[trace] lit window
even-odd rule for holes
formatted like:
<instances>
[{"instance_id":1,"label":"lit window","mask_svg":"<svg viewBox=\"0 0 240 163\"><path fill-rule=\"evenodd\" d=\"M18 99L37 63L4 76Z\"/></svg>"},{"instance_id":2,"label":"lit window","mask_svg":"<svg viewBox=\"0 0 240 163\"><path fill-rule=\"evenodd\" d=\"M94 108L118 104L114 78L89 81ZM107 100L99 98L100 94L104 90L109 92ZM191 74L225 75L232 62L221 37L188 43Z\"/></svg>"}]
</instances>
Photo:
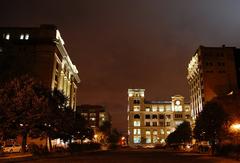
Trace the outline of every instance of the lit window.
<instances>
[{"instance_id":1,"label":"lit window","mask_svg":"<svg viewBox=\"0 0 240 163\"><path fill-rule=\"evenodd\" d=\"M162 106L159 106L159 110L160 112L164 112L164 106L160 105Z\"/></svg>"},{"instance_id":2,"label":"lit window","mask_svg":"<svg viewBox=\"0 0 240 163\"><path fill-rule=\"evenodd\" d=\"M162 139L161 138L160 143L164 144L166 142L164 141L166 140Z\"/></svg>"},{"instance_id":3,"label":"lit window","mask_svg":"<svg viewBox=\"0 0 240 163\"><path fill-rule=\"evenodd\" d=\"M141 143L141 136L134 136L133 139L134 144L138 144Z\"/></svg>"},{"instance_id":4,"label":"lit window","mask_svg":"<svg viewBox=\"0 0 240 163\"><path fill-rule=\"evenodd\" d=\"M24 34L21 34L20 36L20 40L23 40L24 38Z\"/></svg>"},{"instance_id":5,"label":"lit window","mask_svg":"<svg viewBox=\"0 0 240 163\"><path fill-rule=\"evenodd\" d=\"M141 134L141 130L139 129L134 129L134 135L140 135Z\"/></svg>"},{"instance_id":6,"label":"lit window","mask_svg":"<svg viewBox=\"0 0 240 163\"><path fill-rule=\"evenodd\" d=\"M148 130L147 129L145 135L146 133L146 143L151 143L151 132Z\"/></svg>"},{"instance_id":7,"label":"lit window","mask_svg":"<svg viewBox=\"0 0 240 163\"><path fill-rule=\"evenodd\" d=\"M152 111L155 112L157 111L157 106L152 106Z\"/></svg>"},{"instance_id":8,"label":"lit window","mask_svg":"<svg viewBox=\"0 0 240 163\"><path fill-rule=\"evenodd\" d=\"M150 108L145 108L145 111L148 112L150 111Z\"/></svg>"},{"instance_id":9,"label":"lit window","mask_svg":"<svg viewBox=\"0 0 240 163\"><path fill-rule=\"evenodd\" d=\"M25 36L25 40L28 40L29 38L29 34L26 34Z\"/></svg>"},{"instance_id":10,"label":"lit window","mask_svg":"<svg viewBox=\"0 0 240 163\"><path fill-rule=\"evenodd\" d=\"M5 39L8 40L10 39L10 34L6 34Z\"/></svg>"},{"instance_id":11,"label":"lit window","mask_svg":"<svg viewBox=\"0 0 240 163\"><path fill-rule=\"evenodd\" d=\"M146 135L151 135L151 132L148 130L146 130Z\"/></svg>"},{"instance_id":12,"label":"lit window","mask_svg":"<svg viewBox=\"0 0 240 163\"><path fill-rule=\"evenodd\" d=\"M166 111L171 111L171 105L166 105Z\"/></svg>"},{"instance_id":13,"label":"lit window","mask_svg":"<svg viewBox=\"0 0 240 163\"><path fill-rule=\"evenodd\" d=\"M136 111L140 111L140 106L134 106L133 110Z\"/></svg>"},{"instance_id":14,"label":"lit window","mask_svg":"<svg viewBox=\"0 0 240 163\"><path fill-rule=\"evenodd\" d=\"M181 112L182 110L182 106L180 105L176 105L175 108L176 113L177 112Z\"/></svg>"},{"instance_id":15,"label":"lit window","mask_svg":"<svg viewBox=\"0 0 240 163\"><path fill-rule=\"evenodd\" d=\"M158 134L157 130L154 130L153 133L153 135L157 135Z\"/></svg>"},{"instance_id":16,"label":"lit window","mask_svg":"<svg viewBox=\"0 0 240 163\"><path fill-rule=\"evenodd\" d=\"M160 133L163 134L164 134L164 129L160 129Z\"/></svg>"},{"instance_id":17,"label":"lit window","mask_svg":"<svg viewBox=\"0 0 240 163\"><path fill-rule=\"evenodd\" d=\"M169 135L171 132L169 129L166 133Z\"/></svg>"},{"instance_id":18,"label":"lit window","mask_svg":"<svg viewBox=\"0 0 240 163\"><path fill-rule=\"evenodd\" d=\"M140 121L134 121L134 124L132 125L136 126L140 126Z\"/></svg>"},{"instance_id":19,"label":"lit window","mask_svg":"<svg viewBox=\"0 0 240 163\"><path fill-rule=\"evenodd\" d=\"M180 124L184 122L182 121L175 121L176 126L180 125Z\"/></svg>"},{"instance_id":20,"label":"lit window","mask_svg":"<svg viewBox=\"0 0 240 163\"><path fill-rule=\"evenodd\" d=\"M90 118L91 121L95 121L97 119L95 118Z\"/></svg>"}]
</instances>

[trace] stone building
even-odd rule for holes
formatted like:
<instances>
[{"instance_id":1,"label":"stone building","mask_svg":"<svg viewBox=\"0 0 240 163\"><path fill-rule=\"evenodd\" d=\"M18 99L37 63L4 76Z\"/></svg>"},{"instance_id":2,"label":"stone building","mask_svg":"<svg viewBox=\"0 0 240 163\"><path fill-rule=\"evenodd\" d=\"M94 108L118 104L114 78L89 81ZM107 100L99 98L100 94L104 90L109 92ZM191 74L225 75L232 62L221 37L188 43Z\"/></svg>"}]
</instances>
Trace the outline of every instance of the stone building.
<instances>
[{"instance_id":1,"label":"stone building","mask_svg":"<svg viewBox=\"0 0 240 163\"><path fill-rule=\"evenodd\" d=\"M77 85L80 81L77 68L72 62L69 55L64 46L64 42L57 27L53 25L42 25L39 27L0 27L0 72L1 76L0 78L0 82L4 82L17 76L29 74L28 75L40 81L47 87L53 90L55 88L63 91L65 95L69 97L69 104L74 110L76 107L76 99Z\"/></svg>"},{"instance_id":2,"label":"stone building","mask_svg":"<svg viewBox=\"0 0 240 163\"><path fill-rule=\"evenodd\" d=\"M190 107L190 104L185 102L183 96L177 95L173 96L170 101L146 101L144 94L146 89L129 89L128 92L128 141L130 146L136 146L140 145L144 147L151 146L158 144L165 145L165 140L169 134L175 130L177 126L183 122L183 121L187 121L192 122Z\"/></svg>"},{"instance_id":3,"label":"stone building","mask_svg":"<svg viewBox=\"0 0 240 163\"><path fill-rule=\"evenodd\" d=\"M215 97L222 96L233 93L238 91L240 87L240 49L233 47L225 47L224 45L221 47L207 47L201 46L197 49L190 62L188 66L188 73L187 78L190 88L190 95L192 114L193 118L195 118L203 108L203 106L206 102L211 100Z\"/></svg>"}]
</instances>

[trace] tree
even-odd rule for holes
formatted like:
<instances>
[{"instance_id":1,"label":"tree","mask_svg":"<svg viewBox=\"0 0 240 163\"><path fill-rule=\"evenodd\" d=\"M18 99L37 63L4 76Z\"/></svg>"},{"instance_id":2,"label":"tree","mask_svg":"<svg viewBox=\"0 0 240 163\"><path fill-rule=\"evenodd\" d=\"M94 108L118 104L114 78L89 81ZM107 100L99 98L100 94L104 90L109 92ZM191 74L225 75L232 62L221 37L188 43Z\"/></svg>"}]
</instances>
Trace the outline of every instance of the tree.
<instances>
[{"instance_id":1,"label":"tree","mask_svg":"<svg viewBox=\"0 0 240 163\"><path fill-rule=\"evenodd\" d=\"M221 136L225 134L226 132L224 126L227 125L228 121L228 115L224 110L221 105L216 102L212 101L211 102L207 102L204 106L203 110L200 113L196 120L196 125L194 129L194 137L199 141L204 141L202 140L208 141L211 143L212 147L212 151L214 154L215 150L216 141L221 141Z\"/></svg>"},{"instance_id":2,"label":"tree","mask_svg":"<svg viewBox=\"0 0 240 163\"><path fill-rule=\"evenodd\" d=\"M186 121L185 121L182 123L177 127L175 131L170 134L169 135L166 140L168 144L178 144L187 143L191 142L192 138L192 132L190 122Z\"/></svg>"},{"instance_id":3,"label":"tree","mask_svg":"<svg viewBox=\"0 0 240 163\"><path fill-rule=\"evenodd\" d=\"M1 112L0 121L0 129L2 134L2 138L5 139L10 138L14 138L18 135L22 135L22 147L24 153L25 151L27 136L37 123L39 123L43 108L46 106L46 99L37 93L37 89L41 87L41 84L36 83L34 79L28 76L22 76L5 83L1 88L0 95L0 107Z\"/></svg>"}]
</instances>

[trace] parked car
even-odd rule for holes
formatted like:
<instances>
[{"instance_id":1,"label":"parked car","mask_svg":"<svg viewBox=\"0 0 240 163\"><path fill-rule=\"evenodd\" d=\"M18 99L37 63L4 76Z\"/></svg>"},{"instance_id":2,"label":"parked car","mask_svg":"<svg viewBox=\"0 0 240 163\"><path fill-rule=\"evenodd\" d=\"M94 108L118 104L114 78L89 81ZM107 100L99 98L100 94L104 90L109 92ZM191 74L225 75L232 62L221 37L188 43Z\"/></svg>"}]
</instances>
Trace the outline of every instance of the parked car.
<instances>
[{"instance_id":1,"label":"parked car","mask_svg":"<svg viewBox=\"0 0 240 163\"><path fill-rule=\"evenodd\" d=\"M3 152L7 153L20 152L22 151L22 149L21 145L17 144L8 144L10 145L5 145L3 148Z\"/></svg>"}]
</instances>

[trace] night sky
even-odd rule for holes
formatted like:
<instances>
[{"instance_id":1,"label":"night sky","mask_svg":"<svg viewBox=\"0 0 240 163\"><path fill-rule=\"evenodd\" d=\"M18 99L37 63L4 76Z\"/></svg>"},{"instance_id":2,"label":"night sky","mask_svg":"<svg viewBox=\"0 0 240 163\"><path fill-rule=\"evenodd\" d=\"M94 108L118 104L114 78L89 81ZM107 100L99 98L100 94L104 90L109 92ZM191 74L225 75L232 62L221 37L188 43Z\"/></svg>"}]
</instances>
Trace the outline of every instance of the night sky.
<instances>
[{"instance_id":1,"label":"night sky","mask_svg":"<svg viewBox=\"0 0 240 163\"><path fill-rule=\"evenodd\" d=\"M111 113L113 120L113 126L118 128L121 131L126 131L127 127L127 88L146 88L146 96L148 100L170 100L171 96L175 94L180 94L184 96L188 99L189 93L186 77L187 69L187 65L191 57L199 45L212 46L220 46L224 44L227 46L236 46L240 47L240 0L202 0L198 1L192 0L1 0L0 19L0 26L38 26L41 24L56 24L58 27L66 44L66 48L73 62L78 67L81 82L78 88L78 104L100 104L105 106Z\"/></svg>"}]
</instances>

